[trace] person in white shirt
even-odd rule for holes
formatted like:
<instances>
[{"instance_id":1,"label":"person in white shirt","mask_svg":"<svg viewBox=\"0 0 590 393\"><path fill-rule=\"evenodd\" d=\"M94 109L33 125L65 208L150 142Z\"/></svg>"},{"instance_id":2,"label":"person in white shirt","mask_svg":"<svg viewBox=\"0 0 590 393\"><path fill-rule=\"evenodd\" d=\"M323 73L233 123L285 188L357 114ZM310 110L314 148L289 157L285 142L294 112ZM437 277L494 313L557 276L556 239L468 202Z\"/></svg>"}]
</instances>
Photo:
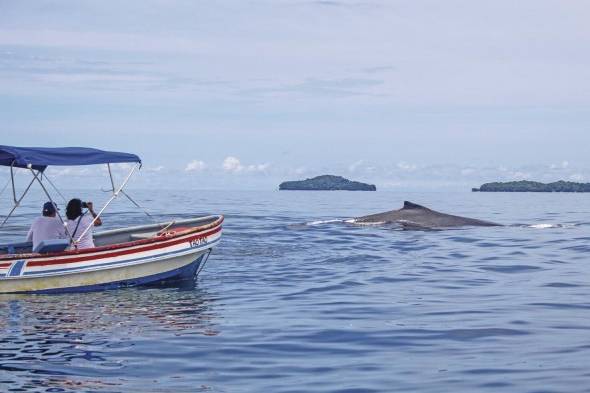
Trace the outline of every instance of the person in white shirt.
<instances>
[{"instance_id":1,"label":"person in white shirt","mask_svg":"<svg viewBox=\"0 0 590 393\"><path fill-rule=\"evenodd\" d=\"M33 245L33 250L35 250L40 243L45 240L60 239L65 238L65 229L63 223L57 216L57 206L52 202L47 202L43 205L42 216L37 218L33 221L27 236L26 241L32 241Z\"/></svg>"},{"instance_id":2,"label":"person in white shirt","mask_svg":"<svg viewBox=\"0 0 590 393\"><path fill-rule=\"evenodd\" d=\"M75 198L68 202L66 209L67 222L66 223L68 231L74 240L77 240L83 233L84 235L77 244L77 249L94 248L93 233L92 233L94 226L98 226L102 225L102 221L96 214L93 209L93 202L83 202L79 199ZM82 212L82 208L87 208L88 212ZM71 248L76 248L74 244Z\"/></svg>"}]
</instances>

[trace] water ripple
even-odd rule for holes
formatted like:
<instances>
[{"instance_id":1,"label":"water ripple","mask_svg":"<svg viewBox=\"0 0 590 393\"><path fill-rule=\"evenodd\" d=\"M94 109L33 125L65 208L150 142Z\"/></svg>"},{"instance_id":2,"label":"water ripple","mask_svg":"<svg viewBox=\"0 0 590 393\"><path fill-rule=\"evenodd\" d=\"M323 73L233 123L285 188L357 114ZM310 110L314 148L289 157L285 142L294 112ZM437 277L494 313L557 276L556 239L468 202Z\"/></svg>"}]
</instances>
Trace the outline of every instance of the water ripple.
<instances>
[{"instance_id":1,"label":"water ripple","mask_svg":"<svg viewBox=\"0 0 590 393\"><path fill-rule=\"evenodd\" d=\"M162 221L178 215L172 208L187 207L184 215L227 212L223 242L196 283L177 283L159 287L72 295L40 296L0 296L0 391L83 392L364 392L585 392L589 375L586 364L590 355L588 314L590 293L588 256L590 252L587 214L590 203L583 195L400 194L383 192L364 194L348 193L170 192L137 194L139 201L164 201L155 213ZM471 228L458 231L411 232L396 228L350 225L341 221L355 215L394 208L407 198L444 210L516 225L498 228ZM104 218L106 227L141 223L142 214L122 204ZM29 212L0 233L6 239L21 239L34 212L32 203Z\"/></svg>"}]
</instances>

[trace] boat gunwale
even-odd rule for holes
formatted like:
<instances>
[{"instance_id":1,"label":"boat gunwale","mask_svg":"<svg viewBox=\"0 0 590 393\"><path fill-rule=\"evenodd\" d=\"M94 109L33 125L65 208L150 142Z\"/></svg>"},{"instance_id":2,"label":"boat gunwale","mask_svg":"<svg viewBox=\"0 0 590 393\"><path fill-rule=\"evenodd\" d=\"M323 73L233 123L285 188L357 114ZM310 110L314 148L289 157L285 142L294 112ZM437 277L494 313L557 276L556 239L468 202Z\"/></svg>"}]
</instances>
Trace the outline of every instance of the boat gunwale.
<instances>
[{"instance_id":1,"label":"boat gunwale","mask_svg":"<svg viewBox=\"0 0 590 393\"><path fill-rule=\"evenodd\" d=\"M162 235L151 238L134 240L126 242L78 250L68 250L60 252L42 254L36 253L14 254L7 254L4 256L0 256L0 267L6 267L1 263L25 258L27 262L39 259L43 259L59 257L75 256L89 254L98 253L97 257L100 257L100 253L108 251L118 250L138 246L168 241L194 233L203 231L220 226L224 220L224 215L215 215L211 217L218 217L213 222L203 225L186 229L172 235ZM113 229L113 231L119 231L126 228ZM108 230L101 233L108 233Z\"/></svg>"}]
</instances>

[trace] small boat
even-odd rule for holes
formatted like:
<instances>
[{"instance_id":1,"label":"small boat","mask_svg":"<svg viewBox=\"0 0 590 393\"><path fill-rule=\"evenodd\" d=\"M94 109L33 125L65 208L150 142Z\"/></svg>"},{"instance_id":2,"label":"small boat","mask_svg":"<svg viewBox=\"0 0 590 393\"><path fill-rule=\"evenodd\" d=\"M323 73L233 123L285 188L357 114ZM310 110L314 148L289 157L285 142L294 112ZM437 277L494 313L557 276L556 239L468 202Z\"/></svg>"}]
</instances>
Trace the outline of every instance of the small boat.
<instances>
[{"instance_id":1,"label":"small boat","mask_svg":"<svg viewBox=\"0 0 590 393\"><path fill-rule=\"evenodd\" d=\"M46 240L33 251L31 242L12 243L0 245L0 293L54 293L91 291L143 285L178 279L194 279L203 268L213 248L221 240L223 215L207 216L103 231L94 234L95 248L77 249L77 244L85 233L72 237L67 230L68 239ZM50 165L70 166L106 164L112 187L112 195L95 219L101 216L112 201L121 196L128 198L134 205L141 207L123 189L135 171L141 169L141 159L134 154L104 151L90 148L25 148L0 145L0 165L10 167L14 206L0 226L3 226L19 205L34 183L38 183L49 200L54 202L46 184L57 189L43 171ZM115 186L110 164L115 163L133 163L132 169L120 186ZM14 181L14 174L17 169L29 171L32 175L32 179L21 196L17 197Z\"/></svg>"}]
</instances>

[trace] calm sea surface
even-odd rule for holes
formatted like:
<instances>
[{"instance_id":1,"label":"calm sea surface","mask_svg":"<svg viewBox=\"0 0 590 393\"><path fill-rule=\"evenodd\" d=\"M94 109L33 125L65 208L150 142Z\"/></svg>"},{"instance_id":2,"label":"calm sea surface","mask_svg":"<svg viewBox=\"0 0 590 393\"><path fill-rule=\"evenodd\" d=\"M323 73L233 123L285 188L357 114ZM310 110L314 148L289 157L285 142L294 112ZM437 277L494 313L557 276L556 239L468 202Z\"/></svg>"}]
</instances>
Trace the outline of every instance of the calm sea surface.
<instances>
[{"instance_id":1,"label":"calm sea surface","mask_svg":"<svg viewBox=\"0 0 590 393\"><path fill-rule=\"evenodd\" d=\"M586 194L528 194L352 192L137 191L132 194L161 219L222 212L226 216L223 239L196 282L152 288L54 296L0 295L0 391L81 392L486 392L590 392L590 196ZM338 222L317 223L399 208L405 199L446 212L495 221L510 227L421 232L357 226ZM2 242L23 238L43 199L34 195L1 233ZM104 218L107 228L145 223L145 216L121 199ZM107 195L66 192L66 197L103 200ZM0 207L6 212L8 195L4 193Z\"/></svg>"}]
</instances>

